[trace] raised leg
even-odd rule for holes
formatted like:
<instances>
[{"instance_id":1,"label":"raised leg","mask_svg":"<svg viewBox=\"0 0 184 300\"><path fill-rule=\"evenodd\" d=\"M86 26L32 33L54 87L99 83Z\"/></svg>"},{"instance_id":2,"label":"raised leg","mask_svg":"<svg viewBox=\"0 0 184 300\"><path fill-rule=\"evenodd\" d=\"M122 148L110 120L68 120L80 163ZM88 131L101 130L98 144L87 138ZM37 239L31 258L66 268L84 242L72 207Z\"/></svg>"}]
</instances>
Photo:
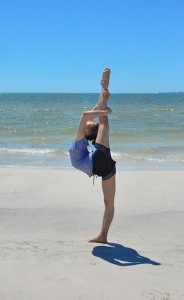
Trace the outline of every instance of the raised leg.
<instances>
[{"instance_id":1,"label":"raised leg","mask_svg":"<svg viewBox=\"0 0 184 300\"><path fill-rule=\"evenodd\" d=\"M99 118L99 125L97 137L95 142L104 146L108 148L110 148L109 139L109 128L108 117L101 117L103 118Z\"/></svg>"},{"instance_id":2,"label":"raised leg","mask_svg":"<svg viewBox=\"0 0 184 300\"><path fill-rule=\"evenodd\" d=\"M108 117L104 116L99 118L99 125L98 134L96 139L96 143L102 144L108 148L110 148L109 141L109 130ZM105 68L102 75L101 86L102 84L102 90L100 94L97 106L98 111L99 110L105 110L107 106L107 101L108 99L104 93L104 88L106 91L109 85L110 71L110 69L109 68Z\"/></svg>"},{"instance_id":3,"label":"raised leg","mask_svg":"<svg viewBox=\"0 0 184 300\"><path fill-rule=\"evenodd\" d=\"M105 68L102 74L102 78L100 82L100 83L103 89L108 89L110 76L110 70L109 68Z\"/></svg>"},{"instance_id":4,"label":"raised leg","mask_svg":"<svg viewBox=\"0 0 184 300\"><path fill-rule=\"evenodd\" d=\"M109 82L110 78L110 70L109 68L105 68L102 74L102 79L100 83L101 83L102 89L101 93L100 94L98 102L97 107L98 110L102 110L106 109L107 105L107 101L108 99L105 93L104 95L105 90L106 91L108 91Z\"/></svg>"}]
</instances>

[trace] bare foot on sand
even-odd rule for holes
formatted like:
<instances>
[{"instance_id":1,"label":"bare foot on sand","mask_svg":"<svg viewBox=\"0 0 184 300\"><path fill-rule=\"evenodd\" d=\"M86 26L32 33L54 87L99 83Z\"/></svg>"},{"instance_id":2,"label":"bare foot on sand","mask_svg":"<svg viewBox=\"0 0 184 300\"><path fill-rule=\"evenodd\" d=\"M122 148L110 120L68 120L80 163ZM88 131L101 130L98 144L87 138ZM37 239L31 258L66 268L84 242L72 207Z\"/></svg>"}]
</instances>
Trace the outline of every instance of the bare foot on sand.
<instances>
[{"instance_id":1,"label":"bare foot on sand","mask_svg":"<svg viewBox=\"0 0 184 300\"><path fill-rule=\"evenodd\" d=\"M88 239L88 242L101 243L107 243L107 238L106 238L102 236L98 236L90 239Z\"/></svg>"},{"instance_id":2,"label":"bare foot on sand","mask_svg":"<svg viewBox=\"0 0 184 300\"><path fill-rule=\"evenodd\" d=\"M101 81L100 82L103 89L108 89L110 76L110 72L111 72L109 68L105 68L103 72Z\"/></svg>"}]
</instances>

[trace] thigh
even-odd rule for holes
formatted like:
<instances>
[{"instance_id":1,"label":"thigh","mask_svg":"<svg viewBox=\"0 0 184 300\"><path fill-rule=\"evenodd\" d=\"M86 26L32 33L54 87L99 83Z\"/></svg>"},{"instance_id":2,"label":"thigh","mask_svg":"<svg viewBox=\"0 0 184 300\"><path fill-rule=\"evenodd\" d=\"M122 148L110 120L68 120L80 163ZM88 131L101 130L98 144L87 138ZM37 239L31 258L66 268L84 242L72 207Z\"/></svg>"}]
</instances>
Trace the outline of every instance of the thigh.
<instances>
[{"instance_id":1,"label":"thigh","mask_svg":"<svg viewBox=\"0 0 184 300\"><path fill-rule=\"evenodd\" d=\"M99 124L98 132L96 140L96 143L98 143L108 148L110 148L109 141L109 125L107 120L106 122L100 123Z\"/></svg>"},{"instance_id":2,"label":"thigh","mask_svg":"<svg viewBox=\"0 0 184 300\"><path fill-rule=\"evenodd\" d=\"M114 174L110 179L103 181L102 182L102 188L104 196L104 199L106 199L106 201L112 204L113 202L114 204L114 200L116 188L116 180L115 182L116 175Z\"/></svg>"},{"instance_id":3,"label":"thigh","mask_svg":"<svg viewBox=\"0 0 184 300\"><path fill-rule=\"evenodd\" d=\"M93 174L94 174L98 176L103 176L104 173L107 167L107 159L105 155L102 151L96 150L95 151L94 150L92 154L93 166ZM97 144L102 147L104 147L100 144Z\"/></svg>"}]
</instances>

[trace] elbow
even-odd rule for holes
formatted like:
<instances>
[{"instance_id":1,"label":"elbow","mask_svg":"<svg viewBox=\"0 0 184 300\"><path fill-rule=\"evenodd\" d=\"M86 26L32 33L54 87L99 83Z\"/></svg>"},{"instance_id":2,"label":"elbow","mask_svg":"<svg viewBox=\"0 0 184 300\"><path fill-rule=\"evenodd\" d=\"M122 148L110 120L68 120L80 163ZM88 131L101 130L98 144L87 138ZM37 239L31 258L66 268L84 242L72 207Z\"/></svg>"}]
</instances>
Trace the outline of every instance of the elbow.
<instances>
[{"instance_id":1,"label":"elbow","mask_svg":"<svg viewBox=\"0 0 184 300\"><path fill-rule=\"evenodd\" d=\"M88 114L85 110L82 115L83 118L87 118L88 116Z\"/></svg>"},{"instance_id":2,"label":"elbow","mask_svg":"<svg viewBox=\"0 0 184 300\"><path fill-rule=\"evenodd\" d=\"M84 111L82 115L82 119L83 119L87 122L89 118L89 115L87 111Z\"/></svg>"}]
</instances>

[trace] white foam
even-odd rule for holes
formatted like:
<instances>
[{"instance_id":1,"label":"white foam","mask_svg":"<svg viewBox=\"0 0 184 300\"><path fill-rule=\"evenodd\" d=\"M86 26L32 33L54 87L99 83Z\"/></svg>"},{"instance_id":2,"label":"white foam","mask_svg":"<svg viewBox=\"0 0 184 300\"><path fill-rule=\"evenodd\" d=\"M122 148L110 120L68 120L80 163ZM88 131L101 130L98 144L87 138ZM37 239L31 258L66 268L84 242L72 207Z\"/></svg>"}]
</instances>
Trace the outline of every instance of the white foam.
<instances>
[{"instance_id":1,"label":"white foam","mask_svg":"<svg viewBox=\"0 0 184 300\"><path fill-rule=\"evenodd\" d=\"M4 153L17 154L25 153L26 154L43 154L54 153L57 151L54 149L49 149L45 148L47 149L35 148L0 148L0 153Z\"/></svg>"},{"instance_id":2,"label":"white foam","mask_svg":"<svg viewBox=\"0 0 184 300\"><path fill-rule=\"evenodd\" d=\"M113 157L117 157L121 156L121 153L115 152L111 152L111 156Z\"/></svg>"}]
</instances>

